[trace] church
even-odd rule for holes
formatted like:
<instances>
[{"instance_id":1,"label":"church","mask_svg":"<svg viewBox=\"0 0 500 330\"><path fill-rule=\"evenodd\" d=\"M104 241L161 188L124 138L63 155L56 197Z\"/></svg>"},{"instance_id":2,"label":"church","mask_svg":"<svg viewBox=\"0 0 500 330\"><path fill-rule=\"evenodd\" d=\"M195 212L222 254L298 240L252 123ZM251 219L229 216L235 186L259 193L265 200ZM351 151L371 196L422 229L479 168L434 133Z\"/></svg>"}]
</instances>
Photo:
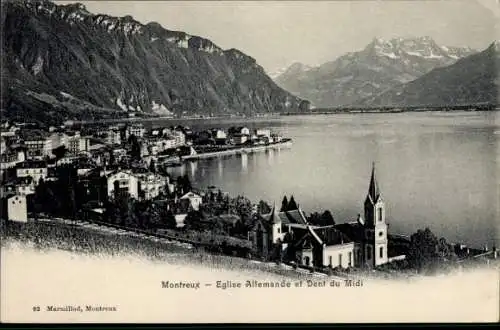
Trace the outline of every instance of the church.
<instances>
[{"instance_id":1,"label":"church","mask_svg":"<svg viewBox=\"0 0 500 330\"><path fill-rule=\"evenodd\" d=\"M360 267L372 268L388 262L388 225L386 219L385 203L376 179L375 166L373 165L367 194L364 204L364 218L359 214L356 221L326 226L316 226L309 223L306 216L299 206L297 210L280 212L274 206L269 214L258 215L254 226L250 234L254 251L258 254L270 260L278 258L284 261L292 261L305 266L341 268Z\"/></svg>"}]
</instances>

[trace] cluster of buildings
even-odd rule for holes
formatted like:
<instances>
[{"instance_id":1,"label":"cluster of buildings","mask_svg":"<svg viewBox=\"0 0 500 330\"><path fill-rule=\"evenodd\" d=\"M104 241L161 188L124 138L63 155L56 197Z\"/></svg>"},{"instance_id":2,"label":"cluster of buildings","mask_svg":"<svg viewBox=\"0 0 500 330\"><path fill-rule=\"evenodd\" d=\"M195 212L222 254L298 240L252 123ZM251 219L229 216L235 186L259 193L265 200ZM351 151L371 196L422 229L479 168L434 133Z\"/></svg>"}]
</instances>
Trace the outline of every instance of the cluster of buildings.
<instances>
[{"instance_id":1,"label":"cluster of buildings","mask_svg":"<svg viewBox=\"0 0 500 330\"><path fill-rule=\"evenodd\" d=\"M12 220L27 221L27 202L34 193L37 186L42 181L57 181L57 167L64 165L71 165L76 169L79 183L86 187L90 196L100 201L111 198L116 195L117 190L139 200L152 200L171 196L180 202L186 200L196 208L200 208L197 200L202 197L192 193L180 193L171 177L165 173L159 174L153 160L158 159L157 155L164 151L184 147L187 143L186 136L189 130L181 127L147 130L140 124L113 126L76 130L62 127L45 129L41 129L35 125L19 124L6 122L2 123L0 140L1 166L1 188L0 192L4 205L4 216ZM130 140L133 135L140 148L140 161L131 162L130 155L131 149ZM180 208L186 213L189 208ZM107 196L102 196L104 191Z\"/></svg>"},{"instance_id":2,"label":"cluster of buildings","mask_svg":"<svg viewBox=\"0 0 500 330\"><path fill-rule=\"evenodd\" d=\"M279 135L266 128L259 128L252 130L248 127L241 126L237 127L231 127L226 130L219 128L217 128L196 132L192 140L199 145L234 145L238 146L243 145L263 145L273 143L281 142L283 138Z\"/></svg>"},{"instance_id":3,"label":"cluster of buildings","mask_svg":"<svg viewBox=\"0 0 500 330\"><path fill-rule=\"evenodd\" d=\"M200 145L238 145L251 143L260 144L280 141L281 137L273 133L268 129L257 129L253 131L246 127L232 127L226 130L220 128L196 131L184 126L165 127L149 129L140 123L117 124L75 128L71 126L51 127L43 129L34 124L3 122L0 128L1 133L0 140L0 172L2 183L1 195L3 199L16 196L19 201L33 194L40 180L51 181L57 180L56 168L64 164L73 165L77 170L79 181L86 185L89 191L95 190L105 181L107 197L113 196L116 189L127 192L132 198L151 200L176 192L175 184L166 173L159 174L158 169L170 159L196 153L195 148ZM175 196L180 199L187 198L195 201L201 196L188 196ZM136 152L138 157L132 157L134 147Z\"/></svg>"},{"instance_id":4,"label":"cluster of buildings","mask_svg":"<svg viewBox=\"0 0 500 330\"><path fill-rule=\"evenodd\" d=\"M278 212L275 206L269 214L260 216L256 222L250 236L255 250L265 256L273 253L278 245L283 256L304 266L325 267L337 268L366 267L371 268L385 264L393 260L399 260L405 256L389 256L388 245L388 225L386 219L385 203L376 180L375 169L373 167L367 196L364 205L364 218L359 214L356 221L326 226L317 226L310 224L299 206L297 210Z\"/></svg>"}]
</instances>

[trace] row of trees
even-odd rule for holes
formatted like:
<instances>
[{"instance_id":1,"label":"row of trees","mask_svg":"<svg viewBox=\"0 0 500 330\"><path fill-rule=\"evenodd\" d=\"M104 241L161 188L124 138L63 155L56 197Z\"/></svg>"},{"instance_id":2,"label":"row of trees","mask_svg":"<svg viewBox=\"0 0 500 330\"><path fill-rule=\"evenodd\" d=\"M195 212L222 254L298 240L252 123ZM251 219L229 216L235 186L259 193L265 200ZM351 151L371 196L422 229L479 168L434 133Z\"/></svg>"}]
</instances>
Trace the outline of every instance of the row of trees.
<instances>
[{"instance_id":1,"label":"row of trees","mask_svg":"<svg viewBox=\"0 0 500 330\"><path fill-rule=\"evenodd\" d=\"M298 209L298 205L297 205L293 196L293 194L290 199L289 201L287 198L287 196L284 196L280 210L280 212L291 211L296 210Z\"/></svg>"}]
</instances>

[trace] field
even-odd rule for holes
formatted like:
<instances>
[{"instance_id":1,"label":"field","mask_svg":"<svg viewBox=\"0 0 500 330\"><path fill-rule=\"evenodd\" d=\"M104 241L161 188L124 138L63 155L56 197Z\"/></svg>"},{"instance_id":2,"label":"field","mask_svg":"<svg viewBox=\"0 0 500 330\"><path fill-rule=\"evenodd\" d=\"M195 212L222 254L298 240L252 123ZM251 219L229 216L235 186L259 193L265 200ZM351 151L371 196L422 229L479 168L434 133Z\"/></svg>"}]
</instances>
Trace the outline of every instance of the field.
<instances>
[{"instance_id":1,"label":"field","mask_svg":"<svg viewBox=\"0 0 500 330\"><path fill-rule=\"evenodd\" d=\"M130 232L103 231L103 230L60 223L42 222L29 222L25 224L8 223L2 222L1 239L2 247L15 244L40 251L56 250L64 250L89 255L98 255L108 257L134 257L147 260L172 264L196 264L212 268L235 269L239 271L264 273L292 278L311 277L307 272L296 272L288 267L267 263L252 261L246 259L218 254L208 253L204 249L166 239L140 236Z\"/></svg>"}]
</instances>

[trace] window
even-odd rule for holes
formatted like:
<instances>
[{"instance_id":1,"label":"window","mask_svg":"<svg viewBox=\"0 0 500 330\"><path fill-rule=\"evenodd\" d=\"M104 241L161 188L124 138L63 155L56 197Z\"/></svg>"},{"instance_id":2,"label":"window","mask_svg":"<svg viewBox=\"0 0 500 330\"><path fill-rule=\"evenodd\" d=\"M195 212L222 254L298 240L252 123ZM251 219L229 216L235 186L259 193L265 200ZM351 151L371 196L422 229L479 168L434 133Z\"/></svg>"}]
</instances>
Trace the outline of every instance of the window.
<instances>
[{"instance_id":1,"label":"window","mask_svg":"<svg viewBox=\"0 0 500 330\"><path fill-rule=\"evenodd\" d=\"M329 266L332 266L332 256L329 256Z\"/></svg>"},{"instance_id":2,"label":"window","mask_svg":"<svg viewBox=\"0 0 500 330\"><path fill-rule=\"evenodd\" d=\"M348 265L351 266L352 266L352 252L348 252Z\"/></svg>"},{"instance_id":3,"label":"window","mask_svg":"<svg viewBox=\"0 0 500 330\"><path fill-rule=\"evenodd\" d=\"M281 233L281 228L278 227L277 230L278 233Z\"/></svg>"},{"instance_id":4,"label":"window","mask_svg":"<svg viewBox=\"0 0 500 330\"><path fill-rule=\"evenodd\" d=\"M305 262L306 266L309 266L310 262L310 259L307 255L305 258Z\"/></svg>"},{"instance_id":5,"label":"window","mask_svg":"<svg viewBox=\"0 0 500 330\"><path fill-rule=\"evenodd\" d=\"M342 266L342 253L339 253L339 266Z\"/></svg>"},{"instance_id":6,"label":"window","mask_svg":"<svg viewBox=\"0 0 500 330\"><path fill-rule=\"evenodd\" d=\"M379 231L379 237L383 236L383 231Z\"/></svg>"},{"instance_id":7,"label":"window","mask_svg":"<svg viewBox=\"0 0 500 330\"><path fill-rule=\"evenodd\" d=\"M383 211L381 207L379 207L378 210L378 221L380 222L382 221L382 217Z\"/></svg>"},{"instance_id":8,"label":"window","mask_svg":"<svg viewBox=\"0 0 500 330\"><path fill-rule=\"evenodd\" d=\"M382 258L384 257L384 254L383 247L380 247L379 252L379 257Z\"/></svg>"}]
</instances>

